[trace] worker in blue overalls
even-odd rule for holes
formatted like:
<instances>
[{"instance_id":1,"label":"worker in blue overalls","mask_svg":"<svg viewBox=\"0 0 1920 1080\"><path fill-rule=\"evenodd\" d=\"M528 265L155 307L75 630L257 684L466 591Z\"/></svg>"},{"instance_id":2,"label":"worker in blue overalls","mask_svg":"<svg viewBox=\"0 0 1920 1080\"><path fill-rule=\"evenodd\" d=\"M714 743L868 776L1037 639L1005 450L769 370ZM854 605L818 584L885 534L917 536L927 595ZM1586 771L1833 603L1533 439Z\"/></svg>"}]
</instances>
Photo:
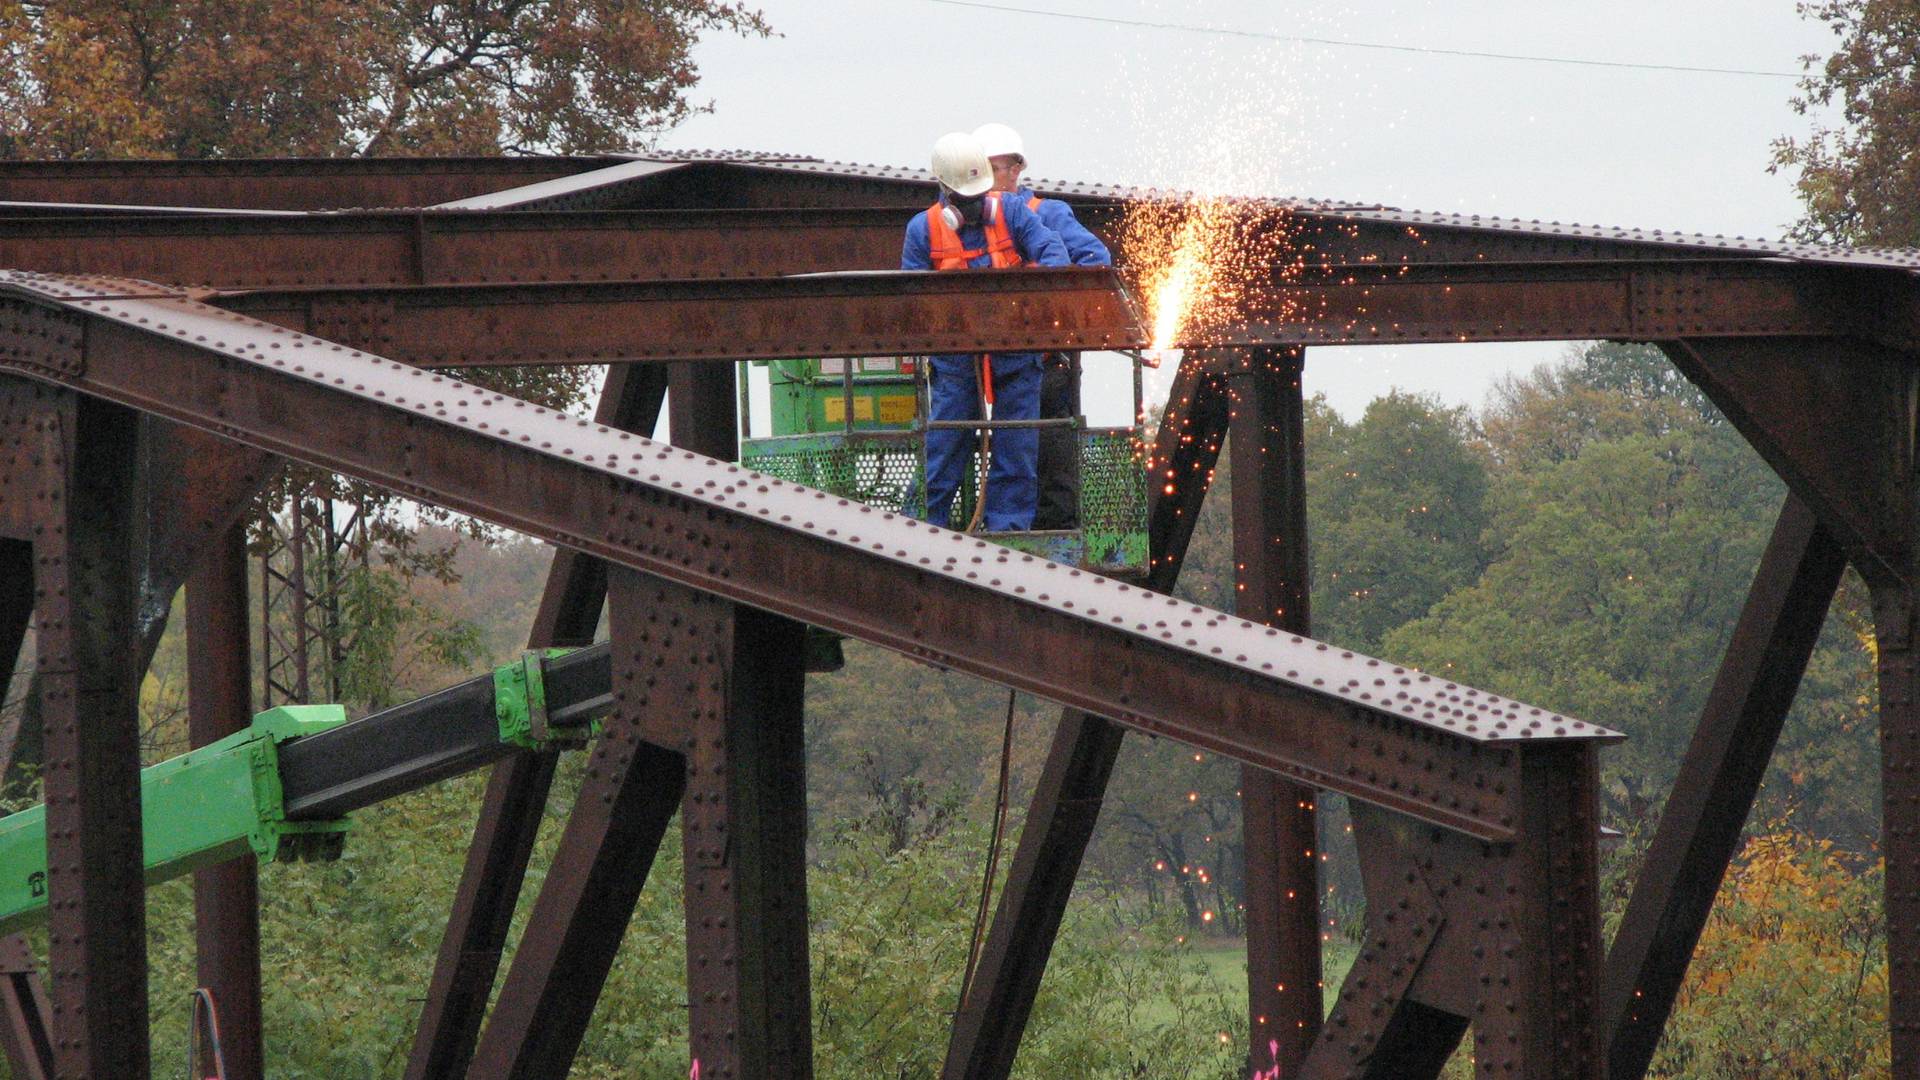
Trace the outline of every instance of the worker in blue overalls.
<instances>
[{"instance_id":1,"label":"worker in blue overalls","mask_svg":"<svg viewBox=\"0 0 1920 1080\"><path fill-rule=\"evenodd\" d=\"M1111 253L1101 240L1078 221L1070 205L1058 199L1043 199L1019 182L1026 165L1023 141L1019 133L1006 124L988 123L972 132L988 155L994 176L994 188L1037 213L1042 222L1062 238L1074 266L1111 266ZM1077 431L1065 427L1042 428L1038 448L1038 499L1033 527L1037 530L1065 530L1078 525L1079 452ZM1044 420L1076 417L1080 411L1078 356L1053 351L1044 355L1039 414Z\"/></svg>"},{"instance_id":2,"label":"worker in blue overalls","mask_svg":"<svg viewBox=\"0 0 1920 1080\"><path fill-rule=\"evenodd\" d=\"M947 270L1068 265L1068 253L1060 238L1024 205L993 193L992 169L986 154L972 134L946 134L935 144L931 166L941 186L938 201L909 221L903 246L902 268L908 270ZM931 419L935 420L982 420L981 370L988 370L987 395L995 420L1030 420L1038 417L1041 371L1039 352L945 355L930 357ZM1031 530L1036 507L1038 432L1032 428L996 429L991 437L982 526L989 532ZM926 438L926 518L932 523L949 526L953 500L975 446L976 432L969 429L929 429Z\"/></svg>"}]
</instances>

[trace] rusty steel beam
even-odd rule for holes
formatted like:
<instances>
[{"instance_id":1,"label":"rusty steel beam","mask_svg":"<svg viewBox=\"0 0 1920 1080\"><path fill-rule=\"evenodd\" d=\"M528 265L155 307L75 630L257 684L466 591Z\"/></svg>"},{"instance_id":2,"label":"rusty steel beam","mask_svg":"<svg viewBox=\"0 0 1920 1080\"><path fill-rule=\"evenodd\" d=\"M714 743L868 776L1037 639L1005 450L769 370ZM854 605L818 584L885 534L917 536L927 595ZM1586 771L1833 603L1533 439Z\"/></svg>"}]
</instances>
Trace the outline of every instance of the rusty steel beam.
<instances>
[{"instance_id":1,"label":"rusty steel beam","mask_svg":"<svg viewBox=\"0 0 1920 1080\"><path fill-rule=\"evenodd\" d=\"M686 946L689 1048L701 1077L723 1080L775 1077L805 1080L813 1075L811 988L807 931L805 754L803 725L805 624L740 605L730 605L720 649L722 684L719 706L689 709L685 742L687 789L681 815L685 853Z\"/></svg>"},{"instance_id":2,"label":"rusty steel beam","mask_svg":"<svg viewBox=\"0 0 1920 1080\"><path fill-rule=\"evenodd\" d=\"M1319 913L1317 791L1264 770L1243 765L1241 781L1246 890L1245 913L1249 1014L1248 1073L1272 1070L1283 1076L1294 1075L1320 1029L1323 1009ZM1234 405L1229 443L1233 472L1233 546L1237 614L1299 635L1311 633L1302 377L1304 349L1248 349L1230 357L1228 380Z\"/></svg>"},{"instance_id":3,"label":"rusty steel beam","mask_svg":"<svg viewBox=\"0 0 1920 1080\"><path fill-rule=\"evenodd\" d=\"M193 877L198 986L211 993L220 1017L220 1034L226 1071L222 1080L261 1080L264 1074L257 861L250 853L217 866L196 871ZM187 618L190 740L196 748L248 727L251 720L252 673L248 645L248 614L246 524L237 522L204 551L187 589Z\"/></svg>"},{"instance_id":4,"label":"rusty steel beam","mask_svg":"<svg viewBox=\"0 0 1920 1080\"><path fill-rule=\"evenodd\" d=\"M1123 741L1124 727L1071 707L1061 713L967 997L955 1015L942 1075L948 1080L1005 1080L1011 1070ZM1194 355L1177 370L1150 460L1159 482L1150 488L1148 589L1162 593L1171 591L1181 566L1228 427L1229 397L1221 369Z\"/></svg>"},{"instance_id":5,"label":"rusty steel beam","mask_svg":"<svg viewBox=\"0 0 1920 1080\"><path fill-rule=\"evenodd\" d=\"M0 353L0 365L232 437L639 569L968 672L1485 838L1509 838L1519 823L1516 777L1529 745L1618 738L1605 729L1128 586L543 409L395 362L351 352L191 302L161 299L67 300L55 280L8 278L19 348ZM1216 708L1194 715L1189 702L1205 699ZM1360 745L1377 749L1361 762L1351 752Z\"/></svg>"},{"instance_id":6,"label":"rusty steel beam","mask_svg":"<svg viewBox=\"0 0 1920 1080\"><path fill-rule=\"evenodd\" d=\"M680 755L649 742L644 732L668 716L699 708L725 708L718 652L724 648L731 604L675 584L616 568L608 577L615 705L592 752L585 778L467 1076L471 1080L543 1080L567 1075L661 841L684 791L685 764Z\"/></svg>"},{"instance_id":7,"label":"rusty steel beam","mask_svg":"<svg viewBox=\"0 0 1920 1080\"><path fill-rule=\"evenodd\" d=\"M478 366L602 358L626 347L643 350L630 358L726 356L745 359L785 355L795 339L838 356L962 349L969 333L980 348L1022 345L1066 313L1081 315L1081 344L1042 347L1136 347L1144 343L1138 328L1121 329L1119 310L1105 311L1090 282L1110 272L1027 270L998 275L869 274L748 281L658 281L643 283L255 291L208 298L218 306L317 334L386 343L394 356L436 366ZM1225 347L1585 339L1664 340L1858 334L1900 349L1920 342L1920 289L1875 288L1861 296L1868 272L1748 261L1744 263L1602 263L1545 267L1460 266L1344 269L1248 291L1237 302L1242 310L1208 332L1209 343ZM876 332L896 319L912 320L928 332L903 345ZM717 322L739 330L738 344L713 342ZM553 306L577 323L571 334L555 334ZM996 306L995 295L1021 298L1033 307ZM884 295L901 306L899 315L874 308ZM484 326L498 345L475 332L459 333L462 326ZM1030 337L1002 340L997 331Z\"/></svg>"},{"instance_id":8,"label":"rusty steel beam","mask_svg":"<svg viewBox=\"0 0 1920 1080\"><path fill-rule=\"evenodd\" d=\"M56 1076L51 1030L51 1012L33 953L24 934L15 934L0 939L0 1051L4 1051L12 1080L52 1080Z\"/></svg>"},{"instance_id":9,"label":"rusty steel beam","mask_svg":"<svg viewBox=\"0 0 1920 1080\"><path fill-rule=\"evenodd\" d=\"M629 159L614 157L496 157L164 160L20 161L0 163L0 199L26 202L312 210L358 207L421 207L626 164Z\"/></svg>"},{"instance_id":10,"label":"rusty steel beam","mask_svg":"<svg viewBox=\"0 0 1920 1080\"><path fill-rule=\"evenodd\" d=\"M7 714L0 722L0 773L4 773L16 745L24 704L14 699L22 692L16 685L16 675L21 673L22 649L28 629L31 625L34 599L32 554L29 528L9 533L0 520L0 707L5 707ZM0 425L12 426L10 417L0 417Z\"/></svg>"},{"instance_id":11,"label":"rusty steel beam","mask_svg":"<svg viewBox=\"0 0 1920 1080\"><path fill-rule=\"evenodd\" d=\"M51 272L131 277L185 286L230 288L356 287L390 285L541 283L754 277L897 267L908 211L899 207L848 207L813 210L717 210L706 208L625 212L447 211L372 211L317 214L25 219L0 216L0 266Z\"/></svg>"},{"instance_id":12,"label":"rusty steel beam","mask_svg":"<svg viewBox=\"0 0 1920 1080\"><path fill-rule=\"evenodd\" d=\"M1096 184L1034 180L1035 193L1071 203L1083 219L1104 223L1101 212L1129 213L1132 206L1151 203L1154 227L1176 218L1184 205L1211 201L1210 213L1233 215L1229 227L1276 254L1275 262L1306 255L1308 262L1392 263L1636 258L1669 259L1786 258L1814 263L1920 271L1920 249L1866 249L1554 221L1401 209L1377 204L1291 198L1241 197L1213 200L1184 193ZM688 170L647 193L651 205L668 198L711 205L720 197L730 206L820 206L931 201L935 190L932 175L923 170L792 159L734 160L707 163L719 174Z\"/></svg>"},{"instance_id":13,"label":"rusty steel beam","mask_svg":"<svg viewBox=\"0 0 1920 1080\"><path fill-rule=\"evenodd\" d=\"M1677 367L1704 390L1842 546L1871 589L1877 635L1883 787L1890 792L1907 791L1920 767L1920 649L1916 648L1917 573L1915 454L1912 403L1920 393L1920 355L1842 340L1766 339L1752 342L1679 341L1665 347ZM1920 933L1920 800L1893 796L1883 800L1892 1074L1920 1075Z\"/></svg>"},{"instance_id":14,"label":"rusty steel beam","mask_svg":"<svg viewBox=\"0 0 1920 1080\"><path fill-rule=\"evenodd\" d=\"M1789 496L1762 559L1697 728L1672 787L1623 919L1608 953L1600 1006L1611 1080L1638 1080L1646 1072L1729 864L1738 849L1742 831L1846 563L1844 553L1804 504Z\"/></svg>"},{"instance_id":15,"label":"rusty steel beam","mask_svg":"<svg viewBox=\"0 0 1920 1080\"><path fill-rule=\"evenodd\" d=\"M722 618L717 701L687 711L685 740L674 744L686 757L686 794L682 809L689 1048L701 1076L716 1080L779 1077L802 1080L812 1077L811 992L807 928L804 623L732 604ZM737 382L732 366L680 364L670 368L669 421L674 446L728 462L738 457Z\"/></svg>"},{"instance_id":16,"label":"rusty steel beam","mask_svg":"<svg viewBox=\"0 0 1920 1080\"><path fill-rule=\"evenodd\" d=\"M1377 807L1355 803L1352 816L1368 902L1364 938L1332 1012L1301 1068L1285 1075L1313 1080L1435 1080L1463 1034L1472 1026L1475 1069L1483 1075L1565 1080L1600 1080L1607 1074L1596 1003L1601 965L1597 845L1597 776L1592 745L1559 744L1529 758L1523 783L1527 818L1521 843L1491 844L1423 825Z\"/></svg>"},{"instance_id":17,"label":"rusty steel beam","mask_svg":"<svg viewBox=\"0 0 1920 1080\"><path fill-rule=\"evenodd\" d=\"M687 711L685 738L670 744L686 756L686 792L682 808L689 1049L701 1077L725 1080L778 1076L804 1080L812 1075L811 996L808 952L805 853L806 791L803 729L805 624L731 604L721 617L716 696ZM728 462L738 457L737 387L733 367L682 363L670 366L669 425L674 446Z\"/></svg>"},{"instance_id":18,"label":"rusty steel beam","mask_svg":"<svg viewBox=\"0 0 1920 1080\"><path fill-rule=\"evenodd\" d=\"M476 1045L538 829L540 811L549 797L556 761L553 753L522 753L493 768L437 959L406 1071L406 1080L456 1080L464 1076ZM607 567L602 560L557 546L528 642L531 648L591 645L606 595ZM664 369L617 365L609 373L595 420L615 429L650 432L659 414L666 386Z\"/></svg>"},{"instance_id":19,"label":"rusty steel beam","mask_svg":"<svg viewBox=\"0 0 1920 1080\"><path fill-rule=\"evenodd\" d=\"M1915 777L1920 774L1920 625L1920 598L1912 585L1869 579L1875 619L1882 764L1882 850L1885 856L1885 907L1888 966L1888 1018L1891 1031L1891 1076L1920 1076L1920 795L1915 795Z\"/></svg>"},{"instance_id":20,"label":"rusty steel beam","mask_svg":"<svg viewBox=\"0 0 1920 1080\"><path fill-rule=\"evenodd\" d=\"M1920 340L1920 290L1911 277L1875 269L1797 264L1736 252L1622 244L1546 244L1541 238L1408 229L1290 210L1273 227L1291 237L1273 258L1287 270L1268 286L1243 291L1248 309L1222 344L1412 343L1469 340L1656 339L1854 332L1899 345ZM756 277L893 267L908 207L835 207L822 209L669 210L593 213L493 211L0 220L0 265L52 272L127 276L182 285L245 288L622 281L720 277ZM1089 207L1089 222L1107 230L1125 265L1118 224L1125 206ZM335 295L328 302L348 306L389 304L377 294Z\"/></svg>"},{"instance_id":21,"label":"rusty steel beam","mask_svg":"<svg viewBox=\"0 0 1920 1080\"><path fill-rule=\"evenodd\" d=\"M647 358L779 356L797 344L854 355L962 349L966 333L1034 333L1062 309L1076 313L1099 299L1070 297L1097 272L1027 270L1015 275L923 275L876 273L766 281L782 270L808 274L889 266L892 256L826 247L792 259L773 251L723 264L748 282L701 277L714 263L636 255L652 246L629 233L592 229L618 256L516 265L516 241L547 234L509 224L492 259L460 264L487 268L484 281L444 270L411 272L432 287L392 281L298 282L205 297L223 308L430 365L477 366L600 360L610 357ZM1873 271L1779 263L1677 261L1526 265L1457 265L1315 269L1242 293L1239 312L1208 333L1211 344L1234 346L1586 339L1657 340L1855 335L1901 349L1920 343L1920 286ZM1139 335L1089 323L1051 347L1137 347ZM412 260L404 250L380 258L292 262L300 273L260 274L261 279L334 276L312 270ZM203 277L168 272L145 258L101 260L88 269L123 269L145 280ZM84 256L7 258L0 236L0 262L55 272L87 264ZM738 346L689 349L723 320L742 331ZM899 342L872 329L910 318L925 332ZM247 259L287 259L301 247L263 244ZM734 236L698 254L723 259L743 242ZM1036 307L991 306L993 293L1023 297ZM706 240L705 229L646 233ZM142 288L124 281L102 281L102 291ZM401 245L423 244L416 232L401 233ZM900 310L875 310L884 295ZM894 227L881 246L897 244ZM463 233L485 243L489 233Z\"/></svg>"},{"instance_id":22,"label":"rusty steel beam","mask_svg":"<svg viewBox=\"0 0 1920 1080\"><path fill-rule=\"evenodd\" d=\"M483 1022L538 825L549 794L557 754L525 752L494 766L435 966L405 1073L408 1079L454 1080L466 1074Z\"/></svg>"},{"instance_id":23,"label":"rusty steel beam","mask_svg":"<svg viewBox=\"0 0 1920 1080\"><path fill-rule=\"evenodd\" d=\"M285 210L253 210L207 207L124 205L93 203L53 203L10 201L0 200L0 222L26 218L119 218L200 216L223 217L269 217L296 218L306 216L307 211Z\"/></svg>"},{"instance_id":24,"label":"rusty steel beam","mask_svg":"<svg viewBox=\"0 0 1920 1080\"><path fill-rule=\"evenodd\" d=\"M1610 339L1629 340L1855 335L1906 348L1920 340L1913 330L1920 317L1920 284L1910 279L1895 288L1881 271L1747 260L1715 261L1674 259L1669 261L1570 262L1549 264L1340 265L1292 270L1242 299L1240 318L1225 331L1226 344L1399 344L1429 342Z\"/></svg>"},{"instance_id":25,"label":"rusty steel beam","mask_svg":"<svg viewBox=\"0 0 1920 1080\"><path fill-rule=\"evenodd\" d=\"M1820 332L1848 325L1877 327L1884 340L1911 341L1920 333L1920 307L1911 278L1873 270L1794 264L1734 251L1407 228L1295 210L1263 211L1288 238L1273 257L1288 269L1282 279L1248 294L1258 303L1232 344L1277 344L1726 336ZM718 210L704 208L582 214L520 211L207 216L136 219L0 219L0 265L55 272L129 276L193 286L269 287L561 282L762 276L895 266L906 208L898 206ZM1091 225L1105 230L1126 263L1119 225L1125 205L1083 207ZM1836 303L1842 293L1873 296L1871 303Z\"/></svg>"},{"instance_id":26,"label":"rusty steel beam","mask_svg":"<svg viewBox=\"0 0 1920 1080\"><path fill-rule=\"evenodd\" d=\"M47 1080L54 1075L50 1012L33 953L24 935L15 934L0 938L0 1052L4 1052L11 1075L19 1080ZM25 703L13 701L15 675L22 665L21 651L27 629L32 623L34 596L34 565L32 545L26 538L0 537L0 703L7 704L6 731L0 738L0 774L8 771ZM21 464L17 459L6 463L16 468Z\"/></svg>"},{"instance_id":27,"label":"rusty steel beam","mask_svg":"<svg viewBox=\"0 0 1920 1080\"><path fill-rule=\"evenodd\" d=\"M633 160L576 174L437 203L438 208L460 210L587 210L624 208L660 178L686 167L682 162Z\"/></svg>"},{"instance_id":28,"label":"rusty steel beam","mask_svg":"<svg viewBox=\"0 0 1920 1080\"><path fill-rule=\"evenodd\" d=\"M1920 268L1920 253L1909 249L1862 249L1572 223L1400 209L1376 204L1256 197L1229 199L1230 228L1248 243L1244 250L1267 252L1274 263L1381 265L1448 263L1625 260L1675 261L1784 258L1807 263L1893 271L1907 275ZM921 170L802 160L737 160L696 163L647 189L634 206L833 207L853 205L926 206L936 191L931 175ZM1178 218L1181 204L1196 201L1194 195L1097 184L1035 180L1032 187L1040 196L1065 201L1118 252L1125 231L1115 226L1147 204L1155 230Z\"/></svg>"},{"instance_id":29,"label":"rusty steel beam","mask_svg":"<svg viewBox=\"0 0 1920 1080\"><path fill-rule=\"evenodd\" d=\"M1782 478L1795 495L1814 509L1870 584L1912 585L1915 550L1912 523L1920 509L1911 480L1915 459L1910 404L1917 364L1915 354L1842 339L1773 338L1748 341L1683 341L1662 343L1663 350L1685 376L1698 385Z\"/></svg>"},{"instance_id":30,"label":"rusty steel beam","mask_svg":"<svg viewBox=\"0 0 1920 1080\"><path fill-rule=\"evenodd\" d=\"M135 549L141 564L136 571L138 639L134 646L136 671L146 671L165 631L176 594L192 573L198 556L246 512L258 490L277 472L279 465L272 456L205 432L144 415L139 418L140 454L149 491L147 505L169 508L167 513L144 515L145 536ZM28 694L19 722L0 730L0 760L10 762L7 781L15 786L26 784L28 775L17 766L37 767L44 761L39 694Z\"/></svg>"},{"instance_id":31,"label":"rusty steel beam","mask_svg":"<svg viewBox=\"0 0 1920 1080\"><path fill-rule=\"evenodd\" d=\"M1148 343L1148 332L1113 272L1102 268L1028 269L961 274L898 271L748 280L494 286L457 286L237 293L205 298L215 306L422 366L450 368L617 361L932 354L987 349L1067 349L1140 348ZM150 293L152 287L128 281L98 281L101 295Z\"/></svg>"},{"instance_id":32,"label":"rusty steel beam","mask_svg":"<svg viewBox=\"0 0 1920 1080\"><path fill-rule=\"evenodd\" d=\"M3 388L9 420L6 503L27 503L38 527L33 544L37 661L40 694L44 697L48 915L53 1035L57 1072L63 1076L148 1076L147 990L139 785L138 671L134 668L135 558L138 424L134 412L121 406L26 380L7 379Z\"/></svg>"}]
</instances>

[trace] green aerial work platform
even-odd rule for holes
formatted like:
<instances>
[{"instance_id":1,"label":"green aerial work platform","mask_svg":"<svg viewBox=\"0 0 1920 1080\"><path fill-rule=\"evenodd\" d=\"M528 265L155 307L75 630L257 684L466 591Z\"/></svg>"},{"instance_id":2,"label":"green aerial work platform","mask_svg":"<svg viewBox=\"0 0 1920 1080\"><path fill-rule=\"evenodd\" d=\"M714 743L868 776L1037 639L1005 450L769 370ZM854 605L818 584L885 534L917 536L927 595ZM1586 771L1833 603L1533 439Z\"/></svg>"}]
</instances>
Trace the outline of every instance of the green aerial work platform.
<instances>
[{"instance_id":1,"label":"green aerial work platform","mask_svg":"<svg viewBox=\"0 0 1920 1080\"><path fill-rule=\"evenodd\" d=\"M926 365L920 356L759 361L741 365L741 463L757 471L881 508L917 517L925 516ZM1133 425L1090 427L1082 415L1056 421L1073 430L1079 450L1079 526L1069 530L982 534L994 542L1071 566L1122 578L1143 577L1148 569L1147 524L1148 500L1144 460L1143 395L1140 361L1132 365ZM769 434L754 437L748 404L749 372L765 369L769 391ZM978 457L955 502L950 528L964 529L973 514ZM973 425L991 431L993 421Z\"/></svg>"}]
</instances>

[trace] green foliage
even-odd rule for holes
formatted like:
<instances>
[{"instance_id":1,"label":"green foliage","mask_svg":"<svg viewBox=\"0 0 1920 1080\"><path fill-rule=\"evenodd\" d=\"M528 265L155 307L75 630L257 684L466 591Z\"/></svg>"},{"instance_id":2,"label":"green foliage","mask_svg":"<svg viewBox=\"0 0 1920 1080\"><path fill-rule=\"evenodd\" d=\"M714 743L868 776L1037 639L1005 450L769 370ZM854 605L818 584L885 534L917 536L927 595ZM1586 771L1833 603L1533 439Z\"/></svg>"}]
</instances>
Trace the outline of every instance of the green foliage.
<instances>
[{"instance_id":1,"label":"green foliage","mask_svg":"<svg viewBox=\"0 0 1920 1080\"><path fill-rule=\"evenodd\" d=\"M345 856L333 864L268 866L262 870L262 915L269 1061L276 1077L354 1080L400 1075L482 785L472 776L358 814ZM823 1080L918 1077L937 1074L964 956L985 836L978 826L948 830L894 851L885 832L857 824L840 832L829 855L810 869L810 919L818 1074ZM1168 922L1133 920L1126 906L1088 895L1071 907L1029 1028L1016 1076L1173 1080L1223 1080L1234 1075L1244 1016ZM602 1080L681 1075L687 1054L679 834L676 827L665 838L571 1076ZM193 969L190 889L179 881L149 893L155 1061L184 1060L185 1004ZM582 772L577 757L565 765L554 805L548 811L513 933L517 941Z\"/></svg>"},{"instance_id":2,"label":"green foliage","mask_svg":"<svg viewBox=\"0 0 1920 1080\"><path fill-rule=\"evenodd\" d=\"M1713 426L1723 423L1717 411L1698 389L1686 382L1663 356L1651 346L1601 342L1571 348L1559 364L1541 367L1524 377L1506 377L1493 390L1491 405L1479 419L1487 454L1496 476L1537 471L1578 458L1588 447L1640 435L1662 437L1700 425Z\"/></svg>"},{"instance_id":3,"label":"green foliage","mask_svg":"<svg viewBox=\"0 0 1920 1080\"><path fill-rule=\"evenodd\" d=\"M896 851L887 831L857 826L843 831L834 853L817 871L812 896L818 1074L823 1078L918 1077L938 1074L967 949L985 834L977 826L950 830ZM1223 1078L1234 1076L1244 1017L1164 919L1138 925L1124 908L1098 903L1083 893L1069 909L1023 1042L1016 1077Z\"/></svg>"},{"instance_id":4,"label":"green foliage","mask_svg":"<svg viewBox=\"0 0 1920 1080\"><path fill-rule=\"evenodd\" d=\"M1502 467L1496 470L1488 537L1494 556L1480 580L1447 596L1430 613L1387 634L1386 651L1396 658L1629 733L1629 743L1606 756L1623 810L1638 814L1664 788L1687 740L1783 493L1778 481L1731 429L1661 392L1595 385L1591 363L1568 365L1510 393ZM1576 423L1544 424L1560 391L1580 404ZM1635 395L1651 396L1660 406L1636 408Z\"/></svg>"},{"instance_id":5,"label":"green foliage","mask_svg":"<svg viewBox=\"0 0 1920 1080\"><path fill-rule=\"evenodd\" d=\"M342 697L371 711L385 708L409 696L398 692L416 666L429 665L439 669L473 667L481 657L479 627L471 622L448 618L410 593L403 578L364 567L349 569L341 591L342 614L346 624L355 628L340 675Z\"/></svg>"},{"instance_id":6,"label":"green foliage","mask_svg":"<svg viewBox=\"0 0 1920 1080\"><path fill-rule=\"evenodd\" d=\"M1308 443L1308 513L1311 531L1314 636L1370 653L1380 649L1388 631L1424 614L1444 595L1473 581L1482 567L1481 535L1486 525L1487 474L1481 459L1469 442L1469 420L1464 409L1442 407L1433 399L1394 392L1373 401L1358 422L1348 426L1316 400L1314 408L1322 414L1307 430L1318 437Z\"/></svg>"},{"instance_id":7,"label":"green foliage","mask_svg":"<svg viewBox=\"0 0 1920 1080\"><path fill-rule=\"evenodd\" d=\"M1503 550L1476 584L1447 597L1429 616L1400 628L1386 638L1391 656L1624 731L1635 737L1623 753L1610 754L1617 769L1626 756L1640 775L1664 779L1686 734L1678 720L1696 713L1705 693L1700 674L1711 671L1755 563L1774 499L1752 495L1773 485L1757 460L1741 461L1728 452L1742 450L1735 440L1702 432L1662 439L1641 435L1595 447L1578 459L1518 479L1497 492L1493 528Z\"/></svg>"}]
</instances>

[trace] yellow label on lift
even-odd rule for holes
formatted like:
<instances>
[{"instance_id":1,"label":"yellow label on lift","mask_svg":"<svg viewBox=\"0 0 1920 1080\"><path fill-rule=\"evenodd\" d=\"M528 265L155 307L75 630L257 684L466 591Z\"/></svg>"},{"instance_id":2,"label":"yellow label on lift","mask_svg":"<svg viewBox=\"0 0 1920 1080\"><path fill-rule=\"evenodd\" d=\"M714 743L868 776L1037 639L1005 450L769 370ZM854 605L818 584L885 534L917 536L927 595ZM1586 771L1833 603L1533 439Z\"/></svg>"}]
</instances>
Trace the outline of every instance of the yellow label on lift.
<instances>
[{"instance_id":1,"label":"yellow label on lift","mask_svg":"<svg viewBox=\"0 0 1920 1080\"><path fill-rule=\"evenodd\" d=\"M844 398L829 398L824 401L825 419L828 423L844 423L846 415ZM870 421L874 419L874 409L873 400L868 397L855 397L854 402L854 417L856 421Z\"/></svg>"},{"instance_id":2,"label":"yellow label on lift","mask_svg":"<svg viewBox=\"0 0 1920 1080\"><path fill-rule=\"evenodd\" d=\"M894 395L880 399L880 421L889 424L907 424L912 422L916 415L917 407L914 395Z\"/></svg>"}]
</instances>

